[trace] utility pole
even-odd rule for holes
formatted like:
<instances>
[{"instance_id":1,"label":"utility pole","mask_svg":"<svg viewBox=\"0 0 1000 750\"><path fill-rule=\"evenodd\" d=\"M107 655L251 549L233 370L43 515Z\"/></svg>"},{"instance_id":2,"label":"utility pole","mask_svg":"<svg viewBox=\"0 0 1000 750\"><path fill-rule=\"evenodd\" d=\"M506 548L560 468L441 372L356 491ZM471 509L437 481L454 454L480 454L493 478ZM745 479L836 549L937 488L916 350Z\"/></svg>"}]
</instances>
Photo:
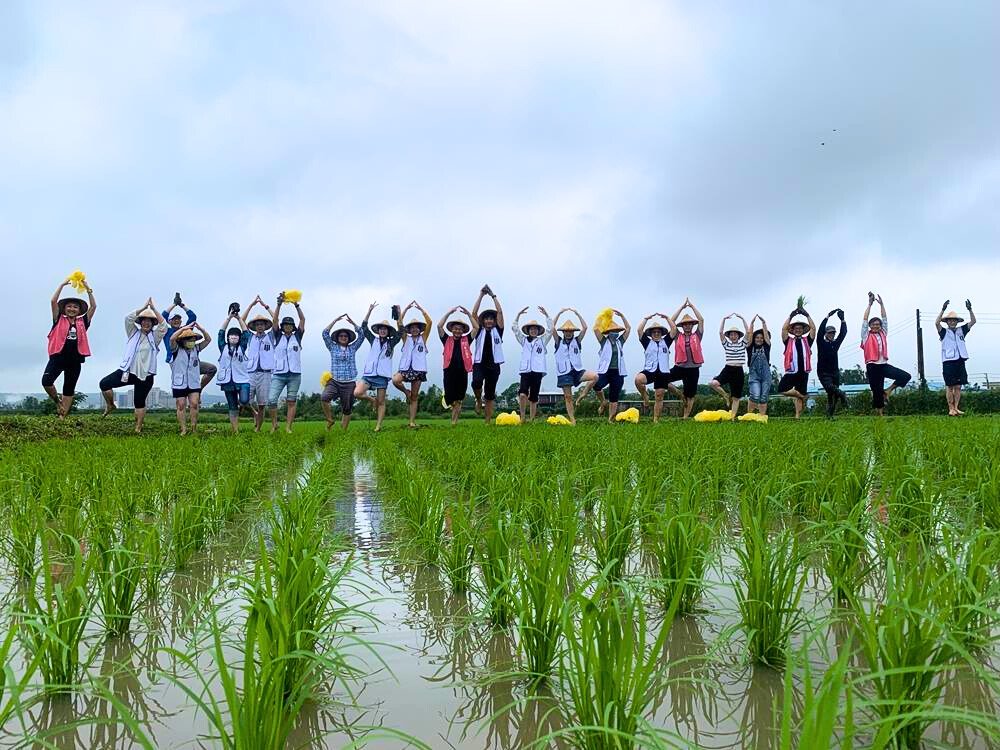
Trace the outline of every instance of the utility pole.
<instances>
[{"instance_id":1,"label":"utility pole","mask_svg":"<svg viewBox=\"0 0 1000 750\"><path fill-rule=\"evenodd\" d=\"M916 330L917 352L917 360L919 384L921 389L926 389L927 385L925 375L924 359L923 344L923 340L919 307L916 310Z\"/></svg>"}]
</instances>

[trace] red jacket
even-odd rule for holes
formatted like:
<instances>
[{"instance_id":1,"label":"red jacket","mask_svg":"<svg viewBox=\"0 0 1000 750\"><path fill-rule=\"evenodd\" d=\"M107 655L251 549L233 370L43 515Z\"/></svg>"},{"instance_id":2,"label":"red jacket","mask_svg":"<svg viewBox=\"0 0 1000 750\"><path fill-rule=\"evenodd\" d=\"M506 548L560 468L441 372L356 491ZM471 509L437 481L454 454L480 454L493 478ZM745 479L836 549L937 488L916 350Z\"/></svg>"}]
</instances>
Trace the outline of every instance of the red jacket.
<instances>
[{"instance_id":1,"label":"red jacket","mask_svg":"<svg viewBox=\"0 0 1000 750\"><path fill-rule=\"evenodd\" d=\"M685 364L687 360L686 335L682 333L678 333L674 347L674 356L676 364ZM700 365L704 363L700 332L691 334L690 342L693 364Z\"/></svg>"},{"instance_id":2,"label":"red jacket","mask_svg":"<svg viewBox=\"0 0 1000 750\"><path fill-rule=\"evenodd\" d=\"M863 349L866 364L876 362L879 358L879 352L878 341L881 340L881 348L882 358L888 360L888 354L887 337L884 330L881 330L877 333L869 331L865 338L861 348Z\"/></svg>"},{"instance_id":3,"label":"red jacket","mask_svg":"<svg viewBox=\"0 0 1000 750\"><path fill-rule=\"evenodd\" d=\"M790 335L786 342L784 357L784 368L786 373L800 372L798 369L793 368L794 358L794 350L796 337ZM802 371L807 372L811 372L812 368L812 359L811 344L806 336L801 336L803 353Z\"/></svg>"},{"instance_id":4,"label":"red jacket","mask_svg":"<svg viewBox=\"0 0 1000 750\"><path fill-rule=\"evenodd\" d=\"M48 334L48 355L52 356L61 352L65 344L70 327L70 319L65 315L61 315ZM76 321L77 345L79 353L82 357L91 356L87 331L87 324L83 316L77 316Z\"/></svg>"},{"instance_id":5,"label":"red jacket","mask_svg":"<svg viewBox=\"0 0 1000 750\"><path fill-rule=\"evenodd\" d=\"M461 335L460 342L461 355L464 367L467 373L471 373L473 369L473 359L468 335ZM455 336L448 336L444 343L443 362L443 366L446 370L449 364L450 364L454 348Z\"/></svg>"}]
</instances>

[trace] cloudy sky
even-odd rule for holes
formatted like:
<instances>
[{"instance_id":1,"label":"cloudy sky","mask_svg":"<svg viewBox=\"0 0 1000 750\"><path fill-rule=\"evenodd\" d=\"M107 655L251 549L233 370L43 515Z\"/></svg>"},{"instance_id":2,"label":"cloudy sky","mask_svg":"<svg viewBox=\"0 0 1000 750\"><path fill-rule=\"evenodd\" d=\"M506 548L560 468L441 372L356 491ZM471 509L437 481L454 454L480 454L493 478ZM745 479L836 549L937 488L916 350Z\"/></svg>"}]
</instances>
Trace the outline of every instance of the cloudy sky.
<instances>
[{"instance_id":1,"label":"cloudy sky","mask_svg":"<svg viewBox=\"0 0 1000 750\"><path fill-rule=\"evenodd\" d=\"M300 287L308 320L306 391L327 365L319 330L342 310L359 318L373 299L382 306L416 297L436 316L454 304L471 305L481 283L490 282L511 315L526 304L577 305L591 320L601 307L617 306L635 320L650 311L673 312L687 294L700 306L714 334L721 314L761 312L776 330L800 292L809 296L816 318L837 305L847 310L851 331L843 362L861 362L855 339L868 288L886 297L893 333L890 353L899 366L915 367L914 308L936 313L944 299L972 298L984 321L970 339L970 373L1000 373L1000 98L994 93L1000 62L1000 5L993 2L690 3L569 1L239 2L235 0L72 3L16 0L0 4L0 243L14 328L0 365L0 391L38 391L52 289L74 268L85 270L100 302L92 333L95 355L85 367L80 389L88 391L117 364L123 344L120 318L150 295L165 304L178 289L213 330L230 302ZM928 341L928 376L939 375L938 345ZM721 366L720 346L710 342L707 370ZM633 370L642 356L631 346Z\"/></svg>"}]
</instances>

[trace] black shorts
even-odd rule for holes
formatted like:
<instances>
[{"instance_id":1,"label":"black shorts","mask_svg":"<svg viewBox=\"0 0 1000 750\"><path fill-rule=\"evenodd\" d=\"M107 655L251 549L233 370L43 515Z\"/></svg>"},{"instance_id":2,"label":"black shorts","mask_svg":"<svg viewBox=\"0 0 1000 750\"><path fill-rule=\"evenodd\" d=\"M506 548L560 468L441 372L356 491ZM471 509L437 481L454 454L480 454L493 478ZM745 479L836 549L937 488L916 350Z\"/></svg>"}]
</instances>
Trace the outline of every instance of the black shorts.
<instances>
[{"instance_id":1,"label":"black shorts","mask_svg":"<svg viewBox=\"0 0 1000 750\"><path fill-rule=\"evenodd\" d=\"M965 360L960 359L958 360L946 361L942 362L943 378L946 386L959 386L968 384L968 379Z\"/></svg>"},{"instance_id":2,"label":"black shorts","mask_svg":"<svg viewBox=\"0 0 1000 750\"><path fill-rule=\"evenodd\" d=\"M472 383L473 391L482 389L482 395L484 400L489 401L496 401L496 386L498 382L501 370L500 364L486 365L481 363L473 364Z\"/></svg>"},{"instance_id":3,"label":"black shorts","mask_svg":"<svg viewBox=\"0 0 1000 750\"><path fill-rule=\"evenodd\" d=\"M685 398L694 398L697 393L697 387L700 370L700 367L691 368L674 365L666 377L668 383L672 383L678 380L682 381L683 387L683 394Z\"/></svg>"},{"instance_id":4,"label":"black shorts","mask_svg":"<svg viewBox=\"0 0 1000 750\"><path fill-rule=\"evenodd\" d=\"M202 389L200 388L173 388L172 391L173 398L177 399L181 398L185 398L193 394L200 394Z\"/></svg>"},{"instance_id":5,"label":"black shorts","mask_svg":"<svg viewBox=\"0 0 1000 750\"><path fill-rule=\"evenodd\" d=\"M743 390L746 378L745 373L742 366L730 365L726 365L720 373L715 378L720 386L729 385L730 389L730 393L733 398L741 398L743 394Z\"/></svg>"},{"instance_id":6,"label":"black shorts","mask_svg":"<svg viewBox=\"0 0 1000 750\"><path fill-rule=\"evenodd\" d=\"M607 400L611 403L618 403L624 383L624 376L620 375L618 369L610 369L606 372L598 375L597 381L594 386L594 391L602 391L606 386L608 389Z\"/></svg>"},{"instance_id":7,"label":"black shorts","mask_svg":"<svg viewBox=\"0 0 1000 750\"><path fill-rule=\"evenodd\" d=\"M519 395L527 395L530 402L537 403L539 399L540 389L544 373L530 372L520 374L519 390L518 391Z\"/></svg>"},{"instance_id":8,"label":"black shorts","mask_svg":"<svg viewBox=\"0 0 1000 750\"><path fill-rule=\"evenodd\" d=\"M73 396L81 371L82 360L78 355L71 357L59 353L50 356L42 376L41 384L45 387L52 387L59 375L63 375L62 396Z\"/></svg>"},{"instance_id":9,"label":"black shorts","mask_svg":"<svg viewBox=\"0 0 1000 750\"><path fill-rule=\"evenodd\" d=\"M804 371L795 373L785 373L781 378L778 385L778 392L783 394L793 389L803 396L807 395L809 373Z\"/></svg>"},{"instance_id":10,"label":"black shorts","mask_svg":"<svg viewBox=\"0 0 1000 750\"><path fill-rule=\"evenodd\" d=\"M464 369L448 368L443 371L444 400L449 405L464 400L468 386L468 374Z\"/></svg>"},{"instance_id":11,"label":"black shorts","mask_svg":"<svg viewBox=\"0 0 1000 750\"><path fill-rule=\"evenodd\" d=\"M659 370L651 371L643 370L642 373L646 378L647 384L653 387L654 390L661 390L666 389L670 382L668 373L665 373Z\"/></svg>"}]
</instances>

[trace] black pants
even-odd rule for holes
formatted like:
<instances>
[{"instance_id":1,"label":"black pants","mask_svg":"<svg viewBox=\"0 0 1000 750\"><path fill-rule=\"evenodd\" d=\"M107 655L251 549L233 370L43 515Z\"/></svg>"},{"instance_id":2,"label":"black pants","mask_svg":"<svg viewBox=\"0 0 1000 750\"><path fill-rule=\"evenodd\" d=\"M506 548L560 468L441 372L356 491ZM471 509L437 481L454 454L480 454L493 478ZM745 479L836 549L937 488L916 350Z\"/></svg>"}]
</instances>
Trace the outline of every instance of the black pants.
<instances>
[{"instance_id":1,"label":"black pants","mask_svg":"<svg viewBox=\"0 0 1000 750\"><path fill-rule=\"evenodd\" d=\"M472 387L474 391L481 388L483 400L488 401L496 401L496 386L500 376L501 370L500 365L496 364L490 365L480 363L473 366Z\"/></svg>"},{"instance_id":2,"label":"black pants","mask_svg":"<svg viewBox=\"0 0 1000 750\"><path fill-rule=\"evenodd\" d=\"M827 415L832 417L835 412L837 401L842 399L846 404L846 394L840 390L840 377L839 372L817 372L817 377L827 396Z\"/></svg>"},{"instance_id":3,"label":"black pants","mask_svg":"<svg viewBox=\"0 0 1000 750\"><path fill-rule=\"evenodd\" d=\"M532 403L537 403L539 399L540 387L545 373L531 372L520 374L519 391L519 395L528 395L528 400Z\"/></svg>"},{"instance_id":4,"label":"black pants","mask_svg":"<svg viewBox=\"0 0 1000 750\"><path fill-rule=\"evenodd\" d=\"M882 409L885 405L885 379L893 379L893 385L897 388L906 387L912 376L907 372L887 364L868 363L866 367L867 377L872 394L873 408Z\"/></svg>"},{"instance_id":5,"label":"black pants","mask_svg":"<svg viewBox=\"0 0 1000 750\"><path fill-rule=\"evenodd\" d=\"M122 380L122 370L116 370L100 380L99 387L101 391L106 391L129 386L134 386L134 409L146 409L146 399L153 386L154 374L149 374L144 380L140 380L133 374L129 372L127 381Z\"/></svg>"},{"instance_id":6,"label":"black pants","mask_svg":"<svg viewBox=\"0 0 1000 750\"><path fill-rule=\"evenodd\" d=\"M52 387L61 373L63 375L62 396L74 396L76 385L80 376L82 363L77 355L68 358L62 352L50 356L42 376L41 382L43 387Z\"/></svg>"}]
</instances>

